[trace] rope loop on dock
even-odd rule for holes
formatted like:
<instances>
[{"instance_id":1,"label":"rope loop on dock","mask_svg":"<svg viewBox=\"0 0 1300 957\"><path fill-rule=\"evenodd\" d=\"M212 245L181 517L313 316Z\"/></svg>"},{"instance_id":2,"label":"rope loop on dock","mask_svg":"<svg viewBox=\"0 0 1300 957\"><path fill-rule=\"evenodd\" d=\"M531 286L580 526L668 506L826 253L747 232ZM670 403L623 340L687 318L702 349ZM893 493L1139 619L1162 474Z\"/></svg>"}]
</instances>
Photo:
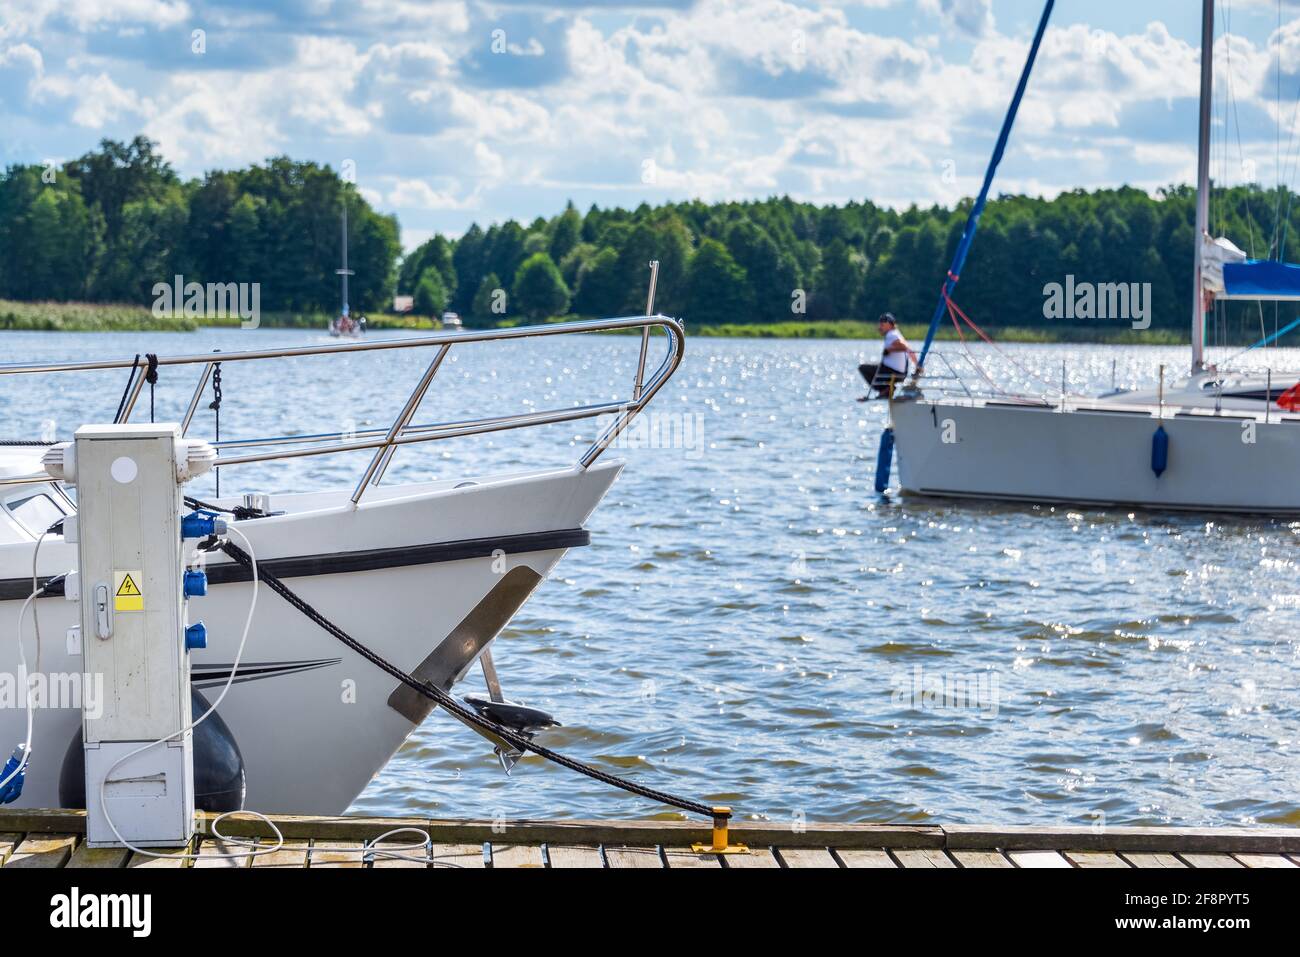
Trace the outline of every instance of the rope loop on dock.
<instances>
[{"instance_id":1,"label":"rope loop on dock","mask_svg":"<svg viewBox=\"0 0 1300 957\"><path fill-rule=\"evenodd\" d=\"M330 621L293 591L279 578L264 568L259 568L259 579L305 616L345 645L406 686L419 693L464 722L480 728L498 737L517 749L533 753L563 767L624 791L713 820L730 817L730 809L718 808L643 785L601 770L536 743L526 736L484 717L463 705L449 693L427 681L421 681L385 659ZM247 552L228 540L220 548L239 565L252 569L252 561Z\"/></svg>"}]
</instances>

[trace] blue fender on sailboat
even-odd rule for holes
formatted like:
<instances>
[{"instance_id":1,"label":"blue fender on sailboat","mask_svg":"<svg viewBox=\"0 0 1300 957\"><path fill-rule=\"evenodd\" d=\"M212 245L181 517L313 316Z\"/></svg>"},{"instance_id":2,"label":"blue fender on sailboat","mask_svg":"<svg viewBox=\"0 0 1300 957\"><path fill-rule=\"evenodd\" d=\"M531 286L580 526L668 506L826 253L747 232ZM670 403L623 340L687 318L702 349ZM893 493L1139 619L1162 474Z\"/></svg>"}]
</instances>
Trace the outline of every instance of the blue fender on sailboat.
<instances>
[{"instance_id":1,"label":"blue fender on sailboat","mask_svg":"<svg viewBox=\"0 0 1300 957\"><path fill-rule=\"evenodd\" d=\"M1151 467L1158 479L1167 468L1168 462L1169 437L1163 426L1159 426L1153 436L1151 454Z\"/></svg>"},{"instance_id":2,"label":"blue fender on sailboat","mask_svg":"<svg viewBox=\"0 0 1300 957\"><path fill-rule=\"evenodd\" d=\"M874 489L879 493L884 493L888 487L891 469L894 445L894 431L892 427L883 430L878 455Z\"/></svg>"}]
</instances>

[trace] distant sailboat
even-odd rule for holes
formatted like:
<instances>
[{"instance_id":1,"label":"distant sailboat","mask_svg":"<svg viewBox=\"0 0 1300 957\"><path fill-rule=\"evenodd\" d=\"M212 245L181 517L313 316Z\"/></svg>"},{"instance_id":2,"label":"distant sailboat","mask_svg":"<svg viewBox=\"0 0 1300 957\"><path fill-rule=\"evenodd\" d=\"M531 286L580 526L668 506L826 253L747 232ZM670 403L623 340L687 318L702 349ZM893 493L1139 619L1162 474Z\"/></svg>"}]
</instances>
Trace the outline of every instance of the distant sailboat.
<instances>
[{"instance_id":1,"label":"distant sailboat","mask_svg":"<svg viewBox=\"0 0 1300 957\"><path fill-rule=\"evenodd\" d=\"M365 318L353 319L350 313L348 278L356 273L348 267L348 229L347 206L345 201L342 206L342 267L334 272L341 277L341 308L339 316L332 320L329 327L330 335L336 337L343 336L357 338L365 332Z\"/></svg>"},{"instance_id":2,"label":"distant sailboat","mask_svg":"<svg viewBox=\"0 0 1300 957\"><path fill-rule=\"evenodd\" d=\"M1204 363L1204 328L1207 307L1217 300L1300 301L1300 265L1251 259L1230 242L1209 237L1210 147L1214 0L1203 0L1198 190L1190 375L1166 387L1163 379L1152 389L1088 398L1068 395L1063 383L1058 398L1004 392L925 395L921 370L891 401L891 424L883 439L876 485L882 492L888 483L889 445L897 449L899 482L904 492L927 495L1193 510L1300 513L1300 391L1295 374L1236 375ZM923 368L938 325L945 315L980 332L952 299L1054 5L1048 0L989 167L942 290L919 360ZM1299 324L1299 320L1255 344L1266 345Z\"/></svg>"}]
</instances>

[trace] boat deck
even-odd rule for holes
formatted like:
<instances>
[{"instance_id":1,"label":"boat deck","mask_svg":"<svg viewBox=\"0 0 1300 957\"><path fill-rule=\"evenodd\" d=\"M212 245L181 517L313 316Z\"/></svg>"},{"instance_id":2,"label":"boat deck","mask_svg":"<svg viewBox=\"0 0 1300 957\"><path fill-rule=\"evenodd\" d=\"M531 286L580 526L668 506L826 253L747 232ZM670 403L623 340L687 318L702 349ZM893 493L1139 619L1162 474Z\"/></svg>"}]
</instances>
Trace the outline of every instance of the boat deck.
<instances>
[{"instance_id":1,"label":"boat deck","mask_svg":"<svg viewBox=\"0 0 1300 957\"><path fill-rule=\"evenodd\" d=\"M743 822L732 826L732 841L747 844L749 852L724 855L691 851L691 842L710 840L708 828L690 821L456 821L403 818L272 816L286 839L283 849L257 858L236 855L243 850L210 837L196 837L197 857L148 857L123 850L86 847L84 812L63 810L0 810L0 865L5 868L250 867L670 868L1287 868L1300 867L1300 828L1173 828L1151 827L1078 828L921 825L917 826L809 824L799 829ZM366 843L397 827L416 827L428 833L434 845L426 862L368 855ZM265 840L270 831L255 817L234 816L221 823L223 833ZM393 837L394 844L410 844L410 834Z\"/></svg>"}]
</instances>

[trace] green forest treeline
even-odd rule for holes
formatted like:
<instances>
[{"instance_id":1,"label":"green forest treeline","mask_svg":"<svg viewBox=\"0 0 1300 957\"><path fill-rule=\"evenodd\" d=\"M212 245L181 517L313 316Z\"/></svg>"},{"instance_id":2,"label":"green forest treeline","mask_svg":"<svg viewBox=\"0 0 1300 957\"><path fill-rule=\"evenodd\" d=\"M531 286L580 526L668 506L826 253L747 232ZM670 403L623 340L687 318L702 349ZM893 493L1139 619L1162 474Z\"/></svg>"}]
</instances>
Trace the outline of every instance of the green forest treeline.
<instances>
[{"instance_id":1,"label":"green forest treeline","mask_svg":"<svg viewBox=\"0 0 1300 957\"><path fill-rule=\"evenodd\" d=\"M927 322L970 205L892 210L865 202L823 207L782 197L750 202L681 202L632 210L568 207L550 219L472 227L456 240L437 235L402 258L397 218L376 213L357 190L328 167L281 157L242 170L210 172L200 179L182 180L144 136L125 144L105 140L97 150L57 167L15 165L0 173L0 299L150 304L154 284L182 274L188 282L259 282L264 312L328 312L337 308L341 202L348 203L352 302L359 311L387 310L395 293L415 295L417 311L432 316L447 308L479 320L643 312L649 259L660 260L657 309L696 324L788 322L793 319L863 319L889 309L906 322ZM1149 283L1152 327L1182 328L1190 311L1195 195L1188 187L1170 187L1154 197L1136 188L1067 192L1052 200L1007 195L990 202L956 297L972 317L991 326L1044 326L1044 286L1053 282ZM1286 257L1286 243L1300 241L1300 215L1289 195L1238 186L1215 195L1215 228L1255 255Z\"/></svg>"}]
</instances>

